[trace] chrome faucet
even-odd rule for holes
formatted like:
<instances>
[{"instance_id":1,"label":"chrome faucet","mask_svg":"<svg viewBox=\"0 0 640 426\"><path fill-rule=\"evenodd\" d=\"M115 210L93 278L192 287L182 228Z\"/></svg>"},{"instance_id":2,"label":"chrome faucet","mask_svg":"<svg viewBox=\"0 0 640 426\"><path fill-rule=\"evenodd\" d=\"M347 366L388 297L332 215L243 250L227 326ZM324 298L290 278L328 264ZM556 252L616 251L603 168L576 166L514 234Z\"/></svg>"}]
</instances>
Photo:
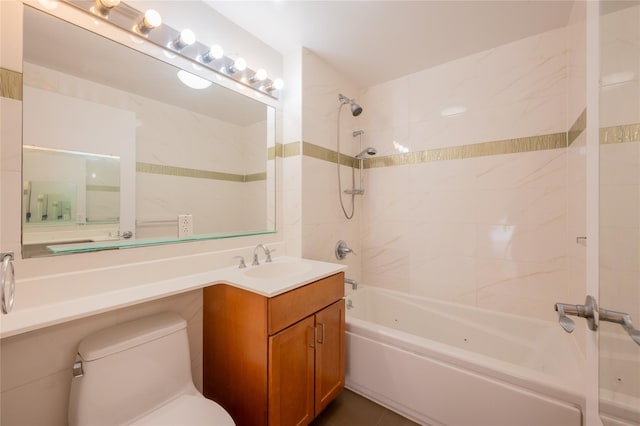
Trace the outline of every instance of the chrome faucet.
<instances>
[{"instance_id":1,"label":"chrome faucet","mask_svg":"<svg viewBox=\"0 0 640 426\"><path fill-rule=\"evenodd\" d=\"M265 262L267 263L271 263L272 261L271 256L271 252L276 250L274 249L270 249L266 246L263 244L259 244L254 248L253 255L253 261L251 265L256 266L260 264L258 260L258 249L261 248L264 252L266 256Z\"/></svg>"},{"instance_id":2,"label":"chrome faucet","mask_svg":"<svg viewBox=\"0 0 640 426\"><path fill-rule=\"evenodd\" d=\"M338 260L343 260L349 253L356 254L352 249L348 247L347 243L343 240L339 240L336 245L335 251L335 255Z\"/></svg>"},{"instance_id":3,"label":"chrome faucet","mask_svg":"<svg viewBox=\"0 0 640 426\"><path fill-rule=\"evenodd\" d=\"M243 256L233 256L233 259L239 259L239 264L238 268L241 269L242 269L246 268L246 264Z\"/></svg>"},{"instance_id":4,"label":"chrome faucet","mask_svg":"<svg viewBox=\"0 0 640 426\"><path fill-rule=\"evenodd\" d=\"M344 283L345 281L345 284L351 285L353 290L356 290L358 286L358 282L355 279L345 278Z\"/></svg>"}]
</instances>

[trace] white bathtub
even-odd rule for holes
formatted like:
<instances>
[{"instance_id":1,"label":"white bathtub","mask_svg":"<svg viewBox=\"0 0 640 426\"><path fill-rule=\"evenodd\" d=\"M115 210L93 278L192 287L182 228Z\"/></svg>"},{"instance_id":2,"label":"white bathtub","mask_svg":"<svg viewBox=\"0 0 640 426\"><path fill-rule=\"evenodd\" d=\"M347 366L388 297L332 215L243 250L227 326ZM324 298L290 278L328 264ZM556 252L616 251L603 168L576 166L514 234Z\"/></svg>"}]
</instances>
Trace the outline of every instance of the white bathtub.
<instances>
[{"instance_id":1,"label":"white bathtub","mask_svg":"<svg viewBox=\"0 0 640 426\"><path fill-rule=\"evenodd\" d=\"M350 298L353 307L347 310L347 354L346 387L423 424L434 425L540 426L544 425L581 426L584 403L583 386L580 374L584 361L572 337L565 334L557 324L487 311L470 307L411 296L392 291L361 286Z\"/></svg>"},{"instance_id":2,"label":"white bathtub","mask_svg":"<svg viewBox=\"0 0 640 426\"><path fill-rule=\"evenodd\" d=\"M600 322L600 363L599 370L600 392L600 414L605 426L640 425L640 348L633 342L622 328L616 324L609 324Z\"/></svg>"}]
</instances>

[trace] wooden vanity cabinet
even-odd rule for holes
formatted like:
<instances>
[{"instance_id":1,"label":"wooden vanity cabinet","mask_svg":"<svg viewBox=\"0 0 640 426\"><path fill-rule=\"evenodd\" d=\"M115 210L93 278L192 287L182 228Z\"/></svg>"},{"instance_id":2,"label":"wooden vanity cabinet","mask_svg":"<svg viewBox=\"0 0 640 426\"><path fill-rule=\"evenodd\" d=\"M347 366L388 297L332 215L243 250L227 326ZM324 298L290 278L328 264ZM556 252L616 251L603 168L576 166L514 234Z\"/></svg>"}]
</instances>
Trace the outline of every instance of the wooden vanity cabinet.
<instances>
[{"instance_id":1,"label":"wooden vanity cabinet","mask_svg":"<svg viewBox=\"0 0 640 426\"><path fill-rule=\"evenodd\" d=\"M216 285L204 289L204 337L203 376L205 396L218 402L229 412L238 426L281 425L305 425L311 422L344 387L344 337L345 331L344 274L342 272L271 298L226 285Z\"/></svg>"}]
</instances>

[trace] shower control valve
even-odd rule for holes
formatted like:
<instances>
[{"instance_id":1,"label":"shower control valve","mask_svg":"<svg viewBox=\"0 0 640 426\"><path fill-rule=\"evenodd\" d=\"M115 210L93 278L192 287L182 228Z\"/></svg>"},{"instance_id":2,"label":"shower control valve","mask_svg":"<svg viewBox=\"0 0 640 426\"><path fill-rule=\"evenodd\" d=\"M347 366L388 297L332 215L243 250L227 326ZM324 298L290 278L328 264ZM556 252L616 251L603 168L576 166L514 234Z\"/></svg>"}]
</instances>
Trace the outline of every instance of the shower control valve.
<instances>
[{"instance_id":1,"label":"shower control valve","mask_svg":"<svg viewBox=\"0 0 640 426\"><path fill-rule=\"evenodd\" d=\"M337 243L335 250L335 255L338 260L343 260L346 256L347 254L351 253L355 255L356 254L352 249L348 247L347 243L343 240L339 240Z\"/></svg>"}]
</instances>

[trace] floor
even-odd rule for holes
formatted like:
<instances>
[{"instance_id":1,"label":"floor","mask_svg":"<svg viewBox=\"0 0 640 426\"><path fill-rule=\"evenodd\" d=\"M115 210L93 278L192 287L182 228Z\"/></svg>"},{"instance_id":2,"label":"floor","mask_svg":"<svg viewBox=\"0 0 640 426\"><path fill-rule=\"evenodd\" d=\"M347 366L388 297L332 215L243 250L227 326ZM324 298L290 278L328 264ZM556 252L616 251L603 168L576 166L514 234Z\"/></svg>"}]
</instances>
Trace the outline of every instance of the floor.
<instances>
[{"instance_id":1,"label":"floor","mask_svg":"<svg viewBox=\"0 0 640 426\"><path fill-rule=\"evenodd\" d=\"M417 424L361 396L346 389L344 389L341 393L311 424L311 426L411 426Z\"/></svg>"}]
</instances>

